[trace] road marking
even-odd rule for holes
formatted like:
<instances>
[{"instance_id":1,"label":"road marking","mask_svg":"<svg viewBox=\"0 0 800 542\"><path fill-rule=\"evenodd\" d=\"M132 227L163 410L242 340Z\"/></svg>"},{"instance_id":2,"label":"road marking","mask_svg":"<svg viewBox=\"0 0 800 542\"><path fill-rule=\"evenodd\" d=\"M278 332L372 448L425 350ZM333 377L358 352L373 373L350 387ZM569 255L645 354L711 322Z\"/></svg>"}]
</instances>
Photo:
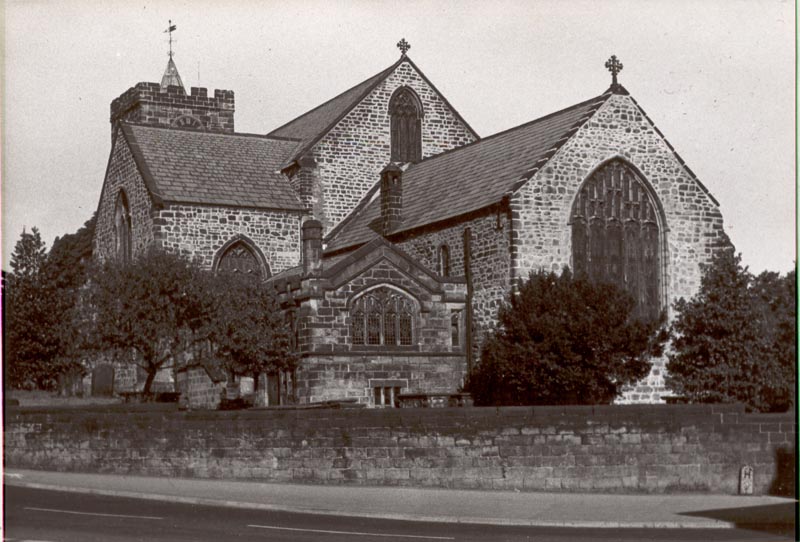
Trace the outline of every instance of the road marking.
<instances>
[{"instance_id":1,"label":"road marking","mask_svg":"<svg viewBox=\"0 0 800 542\"><path fill-rule=\"evenodd\" d=\"M65 510L33 507L25 507L26 510L42 511L67 514L91 516L124 518L139 519L161 520L165 518L161 517L144 516L96 513L82 512Z\"/></svg>"},{"instance_id":2,"label":"road marking","mask_svg":"<svg viewBox=\"0 0 800 542\"><path fill-rule=\"evenodd\" d=\"M248 527L264 529L290 531L329 534L339 534L359 536L385 537L396 538L428 539L429 540L456 540L452 537L445 537L418 535L393 534L344 531L306 529L259 525L248 525Z\"/></svg>"}]
</instances>

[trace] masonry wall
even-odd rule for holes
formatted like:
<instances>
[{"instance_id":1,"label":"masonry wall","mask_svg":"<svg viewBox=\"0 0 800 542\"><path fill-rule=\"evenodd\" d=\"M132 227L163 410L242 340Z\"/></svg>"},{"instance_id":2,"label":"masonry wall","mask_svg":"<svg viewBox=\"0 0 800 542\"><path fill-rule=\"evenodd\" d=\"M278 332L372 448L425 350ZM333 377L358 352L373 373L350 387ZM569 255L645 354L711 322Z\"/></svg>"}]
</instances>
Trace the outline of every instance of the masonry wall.
<instances>
[{"instance_id":1,"label":"masonry wall","mask_svg":"<svg viewBox=\"0 0 800 542\"><path fill-rule=\"evenodd\" d=\"M418 95L423 105L424 115L422 122L422 153L424 158L471 142L476 139L469 129L463 124L443 100L407 61L400 65L313 147L312 154L317 163L315 173L304 173L318 176L316 181L321 188L312 195L301 193L301 199L315 210L315 218L321 221L326 233L347 215L378 180L380 172L390 160L390 118L388 110L389 101L395 90L404 85L412 88Z\"/></svg>"},{"instance_id":2,"label":"masonry wall","mask_svg":"<svg viewBox=\"0 0 800 542\"><path fill-rule=\"evenodd\" d=\"M311 355L303 358L296 374L297 386L295 392L298 403L303 404L330 400L355 399L357 403L374 407L373 387L400 387L400 393L456 393L463 384L466 373L465 355L401 352L389 353L375 352L368 354L340 356Z\"/></svg>"},{"instance_id":3,"label":"masonry wall","mask_svg":"<svg viewBox=\"0 0 800 542\"><path fill-rule=\"evenodd\" d=\"M687 492L737 493L740 468L747 464L754 468L754 493L794 495L795 419L791 414L744 414L742 407L701 405L637 405L633 406L333 410L274 410L221 412L51 410L11 407L5 411L4 450L6 467L138 475L241 479L299 483L419 486L445 488L513 489L522 491Z\"/></svg>"},{"instance_id":4,"label":"masonry wall","mask_svg":"<svg viewBox=\"0 0 800 542\"><path fill-rule=\"evenodd\" d=\"M506 210L498 206L454 223L447 223L436 229L432 228L420 231L397 243L401 248L428 268L434 271L438 269L439 247L444 244L449 247L451 276L465 277L463 238L465 229L469 227L472 232L471 242L473 293L473 310L477 334L476 339L480 340L482 334L495 326L498 307L510 288L510 232L510 221Z\"/></svg>"},{"instance_id":5,"label":"masonry wall","mask_svg":"<svg viewBox=\"0 0 800 542\"><path fill-rule=\"evenodd\" d=\"M261 250L269 265L272 275L296 265L300 262L300 226L301 214L297 212L211 206L173 204L156 211L153 219L155 240L168 251L199 259L202 265L211 267L218 251L229 241L239 236L245 236Z\"/></svg>"},{"instance_id":6,"label":"masonry wall","mask_svg":"<svg viewBox=\"0 0 800 542\"><path fill-rule=\"evenodd\" d=\"M125 192L128 202L131 218L132 251L135 256L153 243L153 223L152 216L153 202L135 163L129 147L123 137L119 137L113 145L99 204L93 243L94 256L104 259L114 255L115 248L114 218L116 202L121 190Z\"/></svg>"},{"instance_id":7,"label":"masonry wall","mask_svg":"<svg viewBox=\"0 0 800 542\"><path fill-rule=\"evenodd\" d=\"M678 160L673 151L629 96L612 95L584 125L567 141L532 179L512 197L513 229L517 248L513 272L515 277L525 277L530 270L541 269L557 271L568 265L572 268L570 214L579 187L597 166L614 157L622 157L639 169L656 192L666 215L666 244L661 253L662 261L667 260L661 278L665 291L664 307L669 312L676 299L693 296L700 287L701 265L710 262L714 251L729 244L718 205ZM654 359L652 373L634 388L627 391L623 401L659 402L669 391L664 385L665 358Z\"/></svg>"},{"instance_id":8,"label":"masonry wall","mask_svg":"<svg viewBox=\"0 0 800 542\"><path fill-rule=\"evenodd\" d=\"M170 86L162 90L159 83L149 82L140 82L112 101L110 109L110 120L113 128L116 121L123 120L144 124L164 126L171 126L177 118L189 116L197 120L203 130L234 133L235 100L233 91L215 89L213 97L209 97L206 88L192 87L188 96L182 88L175 86Z\"/></svg>"}]
</instances>

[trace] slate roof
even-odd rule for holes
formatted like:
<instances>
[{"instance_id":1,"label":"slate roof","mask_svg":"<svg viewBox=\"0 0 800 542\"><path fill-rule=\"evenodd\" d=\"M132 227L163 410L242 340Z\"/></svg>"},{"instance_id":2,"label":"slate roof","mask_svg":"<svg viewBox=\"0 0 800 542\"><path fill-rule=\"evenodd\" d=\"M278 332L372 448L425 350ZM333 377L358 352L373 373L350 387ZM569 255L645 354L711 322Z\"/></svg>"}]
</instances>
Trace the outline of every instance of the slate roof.
<instances>
[{"instance_id":1,"label":"slate roof","mask_svg":"<svg viewBox=\"0 0 800 542\"><path fill-rule=\"evenodd\" d=\"M129 144L138 168L156 201L175 203L189 203L289 210L304 210L303 206L287 180L279 171L283 162L299 144L298 140L280 139L244 134L228 134L123 123L121 127L122 135Z\"/></svg>"},{"instance_id":2,"label":"slate roof","mask_svg":"<svg viewBox=\"0 0 800 542\"><path fill-rule=\"evenodd\" d=\"M426 159L409 167L402 176L403 196L402 225L391 233L398 233L481 209L501 201L504 195L515 190L531 177L582 124L586 122L611 94L607 93L512 129L485 138L476 142ZM358 207L326 237L326 252L333 252L362 244L375 237L380 215L379 184L378 180Z\"/></svg>"},{"instance_id":3,"label":"slate roof","mask_svg":"<svg viewBox=\"0 0 800 542\"><path fill-rule=\"evenodd\" d=\"M452 112L477 139L477 134L411 60L408 56L402 55L399 60L384 70L326 102L309 111L269 133L269 137L285 137L303 140L297 149L287 160L285 165L301 157L343 118L403 62L408 62L443 101Z\"/></svg>"}]
</instances>

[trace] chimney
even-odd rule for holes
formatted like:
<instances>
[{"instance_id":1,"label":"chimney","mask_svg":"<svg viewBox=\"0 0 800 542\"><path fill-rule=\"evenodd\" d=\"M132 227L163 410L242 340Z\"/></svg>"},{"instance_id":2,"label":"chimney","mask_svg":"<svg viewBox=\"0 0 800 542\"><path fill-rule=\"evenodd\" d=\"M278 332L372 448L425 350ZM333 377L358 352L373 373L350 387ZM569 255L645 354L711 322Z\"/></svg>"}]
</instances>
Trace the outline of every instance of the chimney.
<instances>
[{"instance_id":1,"label":"chimney","mask_svg":"<svg viewBox=\"0 0 800 542\"><path fill-rule=\"evenodd\" d=\"M303 275L317 275L321 270L322 244L322 225L320 221L312 219L303 223L302 228L302 249L303 271Z\"/></svg>"},{"instance_id":2,"label":"chimney","mask_svg":"<svg viewBox=\"0 0 800 542\"><path fill-rule=\"evenodd\" d=\"M381 206L382 234L387 235L392 231L397 229L402 222L402 169L391 161L381 172L381 183L380 190Z\"/></svg>"}]
</instances>

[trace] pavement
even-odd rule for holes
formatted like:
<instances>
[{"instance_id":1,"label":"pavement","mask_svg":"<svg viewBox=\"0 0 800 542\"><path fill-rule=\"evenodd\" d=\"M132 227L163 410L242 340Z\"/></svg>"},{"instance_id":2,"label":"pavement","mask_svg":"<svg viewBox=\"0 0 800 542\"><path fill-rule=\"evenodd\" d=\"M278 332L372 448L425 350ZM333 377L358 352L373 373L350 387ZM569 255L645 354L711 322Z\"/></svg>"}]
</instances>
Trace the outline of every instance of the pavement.
<instances>
[{"instance_id":1,"label":"pavement","mask_svg":"<svg viewBox=\"0 0 800 542\"><path fill-rule=\"evenodd\" d=\"M168 478L5 469L4 485L184 503L337 516L454 523L554 527L615 528L741 528L794 524L797 501L780 497L695 494L638 495L429 489L398 487L330 486L266 483L253 481Z\"/></svg>"}]
</instances>

